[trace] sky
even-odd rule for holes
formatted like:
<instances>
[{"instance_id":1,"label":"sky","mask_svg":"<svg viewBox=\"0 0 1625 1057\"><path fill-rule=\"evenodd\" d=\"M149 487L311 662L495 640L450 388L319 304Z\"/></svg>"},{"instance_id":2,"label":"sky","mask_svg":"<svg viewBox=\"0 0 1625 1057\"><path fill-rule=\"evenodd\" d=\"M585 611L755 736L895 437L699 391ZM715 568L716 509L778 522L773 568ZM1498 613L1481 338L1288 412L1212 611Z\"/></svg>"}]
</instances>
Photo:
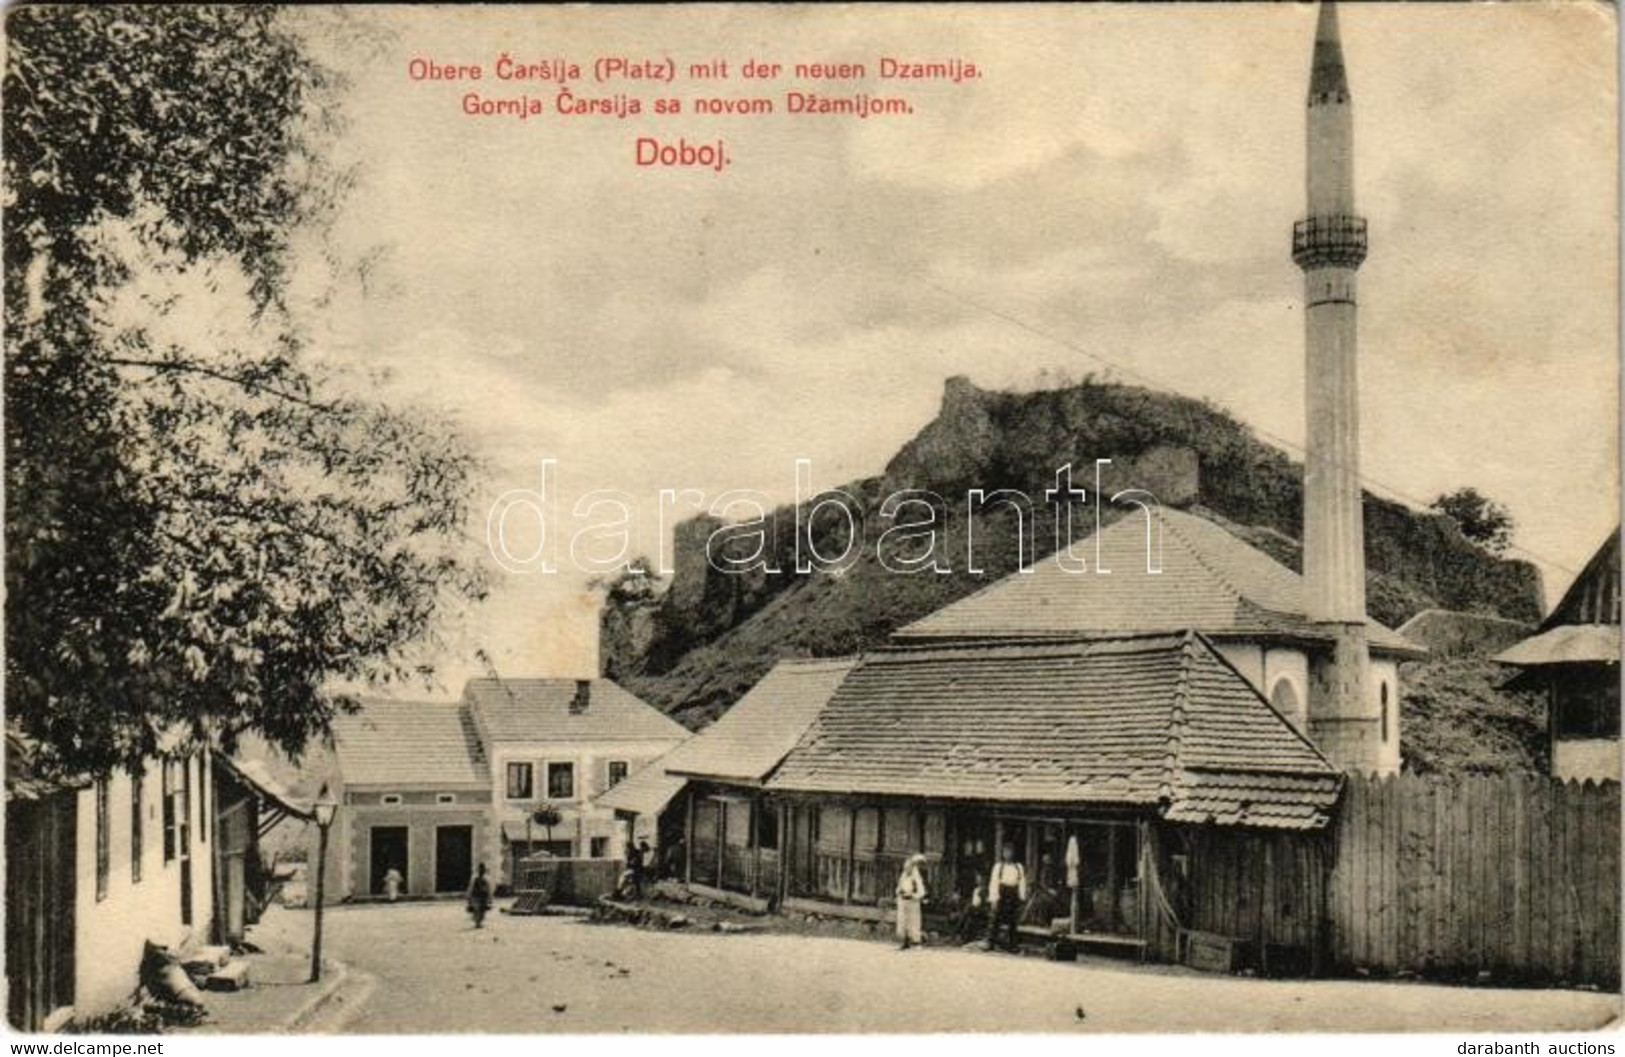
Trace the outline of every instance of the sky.
<instances>
[{"instance_id":1,"label":"sky","mask_svg":"<svg viewBox=\"0 0 1625 1057\"><path fill-rule=\"evenodd\" d=\"M937 412L945 378L961 373L986 388L1034 389L1093 373L1212 399L1269 438L1303 440L1301 279L1288 254L1290 226L1303 210L1303 120L1315 7L1289 4L900 8L387 8L357 14L370 45L324 36L316 44L348 73L339 161L357 166L357 183L333 234L344 256L376 258L364 291L349 290L316 321L323 353L336 364L386 376L378 395L443 413L489 460L482 505L509 489L536 488L544 459L557 460L556 494L567 504L591 489L620 489L636 502L636 550L656 548L659 488L758 489L776 502L793 498L795 459L810 459L818 487L874 473ZM1355 113L1357 198L1371 225L1371 253L1360 273L1363 466L1375 490L1419 499L1470 484L1509 506L1554 598L1618 520L1616 84L1613 10L1578 3L1354 5L1340 11ZM818 85L829 93L907 94L908 116L469 117L463 95L538 96L551 111L556 85L496 81L493 66L504 50L521 63L561 58L588 66L599 56L780 61L972 60L984 73L974 80ZM483 647L505 674L567 675L594 664L595 604L580 575L507 575L443 660L443 689L454 694ZM637 137L727 143L726 171L635 166ZM780 101L795 81L592 85L582 95L765 95ZM412 80L412 59L484 66L480 83Z\"/></svg>"}]
</instances>

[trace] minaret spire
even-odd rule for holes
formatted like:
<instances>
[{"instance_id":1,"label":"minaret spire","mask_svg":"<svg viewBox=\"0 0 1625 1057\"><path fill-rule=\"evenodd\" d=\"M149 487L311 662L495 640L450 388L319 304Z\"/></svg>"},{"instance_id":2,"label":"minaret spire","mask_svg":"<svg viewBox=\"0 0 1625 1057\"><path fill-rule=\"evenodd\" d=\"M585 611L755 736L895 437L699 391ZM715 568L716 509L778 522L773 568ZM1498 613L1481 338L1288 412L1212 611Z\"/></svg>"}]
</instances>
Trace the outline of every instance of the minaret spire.
<instances>
[{"instance_id":1,"label":"minaret spire","mask_svg":"<svg viewBox=\"0 0 1625 1057\"><path fill-rule=\"evenodd\" d=\"M1309 104L1313 105L1319 100L1323 101L1335 96L1347 103L1349 93L1339 33L1336 6L1334 0L1324 0L1319 9L1309 93Z\"/></svg>"},{"instance_id":2,"label":"minaret spire","mask_svg":"<svg viewBox=\"0 0 1625 1057\"><path fill-rule=\"evenodd\" d=\"M1309 82L1306 128L1306 217L1293 227L1293 257L1305 276L1305 384L1307 437L1304 480L1303 577L1306 615L1324 630L1333 647L1330 655L1316 662L1309 704L1310 735L1329 758L1338 765L1363 772L1397 769L1397 724L1386 724L1367 692L1369 655L1365 633L1366 614L1358 385L1356 272L1367 254L1366 222L1355 210L1352 103L1334 3L1323 0L1319 10Z\"/></svg>"}]
</instances>

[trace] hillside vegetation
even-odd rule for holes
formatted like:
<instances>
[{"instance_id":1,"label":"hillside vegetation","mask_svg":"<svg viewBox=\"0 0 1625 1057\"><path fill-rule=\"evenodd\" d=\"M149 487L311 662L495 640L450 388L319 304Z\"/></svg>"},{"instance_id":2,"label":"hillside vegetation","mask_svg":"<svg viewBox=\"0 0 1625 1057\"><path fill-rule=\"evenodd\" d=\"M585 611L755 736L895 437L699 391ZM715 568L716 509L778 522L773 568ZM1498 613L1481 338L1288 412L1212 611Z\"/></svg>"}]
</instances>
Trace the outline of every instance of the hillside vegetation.
<instances>
[{"instance_id":1,"label":"hillside vegetation","mask_svg":"<svg viewBox=\"0 0 1625 1057\"><path fill-rule=\"evenodd\" d=\"M1242 538L1296 569L1301 528L1301 467L1230 416L1204 402L1136 387L1095 383L1025 394L984 391L957 377L948 381L940 414L898 452L881 474L843 486L864 507L859 559L840 574L792 572L797 510L783 506L769 516L769 562L784 573L724 574L711 569L703 555L704 540L719 523L700 517L677 528L675 577L665 592L611 598L602 622L606 674L691 727L701 726L735 701L781 657L845 655L884 643L892 631L1015 570L1018 552L1014 518L1006 511L974 511L965 503L968 489L1020 489L1039 503L1029 561L1053 551L1056 538L1041 497L1064 462L1080 468L1077 484L1093 489L1093 461L1111 458L1106 489L1145 488L1166 505L1191 509L1225 523ZM1539 618L1540 590L1537 572L1526 563L1498 558L1464 539L1451 520L1367 495L1365 505L1371 612L1392 627L1429 608L1471 611L1527 623ZM938 526L955 572L949 575L897 575L875 559L875 538L891 523L878 517L883 496L908 488L934 490L948 501L946 526ZM846 544L843 522L814 522L811 533L823 553L840 553ZM980 576L966 570L966 538L973 533ZM1419 744L1449 765L1434 739L1418 730ZM1074 536L1092 529L1092 518L1079 517ZM1514 737L1494 754L1512 761ZM1439 709L1417 717L1424 727Z\"/></svg>"}]
</instances>

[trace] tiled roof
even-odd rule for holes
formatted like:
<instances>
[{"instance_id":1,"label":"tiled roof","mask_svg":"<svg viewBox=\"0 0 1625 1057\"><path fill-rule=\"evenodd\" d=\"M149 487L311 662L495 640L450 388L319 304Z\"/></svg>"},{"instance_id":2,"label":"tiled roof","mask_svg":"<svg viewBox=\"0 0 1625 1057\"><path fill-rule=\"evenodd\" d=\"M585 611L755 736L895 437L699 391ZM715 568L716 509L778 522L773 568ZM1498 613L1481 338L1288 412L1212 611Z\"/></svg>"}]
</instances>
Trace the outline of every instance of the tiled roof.
<instances>
[{"instance_id":1,"label":"tiled roof","mask_svg":"<svg viewBox=\"0 0 1625 1057\"><path fill-rule=\"evenodd\" d=\"M608 679L591 680L584 708L576 708L577 681L572 679L473 679L465 686L464 699L474 710L483 733L491 742L571 742L625 740L646 741L669 740L675 742L688 736L688 730Z\"/></svg>"},{"instance_id":2,"label":"tiled roof","mask_svg":"<svg viewBox=\"0 0 1625 1057\"><path fill-rule=\"evenodd\" d=\"M1541 631L1567 624L1606 624L1619 625L1621 620L1621 542L1620 529L1617 525L1614 532L1605 540L1570 586L1559 603L1541 625Z\"/></svg>"},{"instance_id":3,"label":"tiled roof","mask_svg":"<svg viewBox=\"0 0 1625 1057\"><path fill-rule=\"evenodd\" d=\"M314 819L311 805L298 803L286 788L270 771L263 761L229 757L223 754L215 754L214 765L228 773L249 790L262 802L268 801L291 816L309 821Z\"/></svg>"},{"instance_id":4,"label":"tiled roof","mask_svg":"<svg viewBox=\"0 0 1625 1057\"><path fill-rule=\"evenodd\" d=\"M1189 633L1049 643L976 643L894 648L867 655L848 675L811 727L767 782L768 789L790 792L911 796L985 802L1145 806L1158 808L1168 819L1304 829L1325 825L1340 790L1340 775L1201 636Z\"/></svg>"},{"instance_id":5,"label":"tiled roof","mask_svg":"<svg viewBox=\"0 0 1625 1057\"><path fill-rule=\"evenodd\" d=\"M340 715L334 722L335 746L341 774L346 784L441 785L489 785L489 777L468 708L459 703L366 699L357 715Z\"/></svg>"},{"instance_id":6,"label":"tiled roof","mask_svg":"<svg viewBox=\"0 0 1625 1057\"><path fill-rule=\"evenodd\" d=\"M1497 662L1528 667L1581 663L1619 663L1621 656L1621 626L1616 624L1562 624L1520 642L1495 657Z\"/></svg>"},{"instance_id":7,"label":"tiled roof","mask_svg":"<svg viewBox=\"0 0 1625 1057\"><path fill-rule=\"evenodd\" d=\"M657 815L680 793L687 783L686 779L668 774L664 765L664 756L645 766L597 797L594 802L601 807L647 816Z\"/></svg>"},{"instance_id":8,"label":"tiled roof","mask_svg":"<svg viewBox=\"0 0 1625 1057\"><path fill-rule=\"evenodd\" d=\"M1004 578L897 631L899 642L931 638L1037 638L1172 632L1190 627L1215 638L1260 637L1324 640L1328 634L1305 618L1302 577L1210 520L1175 510L1155 507L1148 537L1148 518L1134 512L1095 535L1073 543L1073 553L1087 564L1087 572L1068 571L1052 557ZM1369 645L1380 651L1421 654L1423 650L1373 619L1367 623ZM1148 572L1148 549L1160 572Z\"/></svg>"},{"instance_id":9,"label":"tiled roof","mask_svg":"<svg viewBox=\"0 0 1625 1057\"><path fill-rule=\"evenodd\" d=\"M641 814L655 814L681 790L689 777L754 782L764 779L800 739L856 662L855 658L813 660L781 660L748 693L708 727L596 799L598 805Z\"/></svg>"},{"instance_id":10,"label":"tiled roof","mask_svg":"<svg viewBox=\"0 0 1625 1057\"><path fill-rule=\"evenodd\" d=\"M668 772L696 777L755 782L765 778L795 745L857 662L852 658L816 660L782 660L739 701L696 736L667 755L662 762Z\"/></svg>"}]
</instances>

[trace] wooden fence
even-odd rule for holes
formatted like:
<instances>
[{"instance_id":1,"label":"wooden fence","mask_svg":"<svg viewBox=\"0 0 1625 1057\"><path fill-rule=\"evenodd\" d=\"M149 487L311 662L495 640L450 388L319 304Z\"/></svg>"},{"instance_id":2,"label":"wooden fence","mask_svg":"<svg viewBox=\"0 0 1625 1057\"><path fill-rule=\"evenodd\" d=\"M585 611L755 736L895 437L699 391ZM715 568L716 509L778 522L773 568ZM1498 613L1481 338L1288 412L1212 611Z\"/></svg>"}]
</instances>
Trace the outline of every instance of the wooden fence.
<instances>
[{"instance_id":1,"label":"wooden fence","mask_svg":"<svg viewBox=\"0 0 1625 1057\"><path fill-rule=\"evenodd\" d=\"M1489 974L1494 980L1616 985L1620 977L1620 784L1562 783L1536 777L1490 776L1440 780L1404 775L1385 778L1349 778L1334 826L1332 869L1328 890L1329 948L1334 967L1445 976Z\"/></svg>"}]
</instances>

